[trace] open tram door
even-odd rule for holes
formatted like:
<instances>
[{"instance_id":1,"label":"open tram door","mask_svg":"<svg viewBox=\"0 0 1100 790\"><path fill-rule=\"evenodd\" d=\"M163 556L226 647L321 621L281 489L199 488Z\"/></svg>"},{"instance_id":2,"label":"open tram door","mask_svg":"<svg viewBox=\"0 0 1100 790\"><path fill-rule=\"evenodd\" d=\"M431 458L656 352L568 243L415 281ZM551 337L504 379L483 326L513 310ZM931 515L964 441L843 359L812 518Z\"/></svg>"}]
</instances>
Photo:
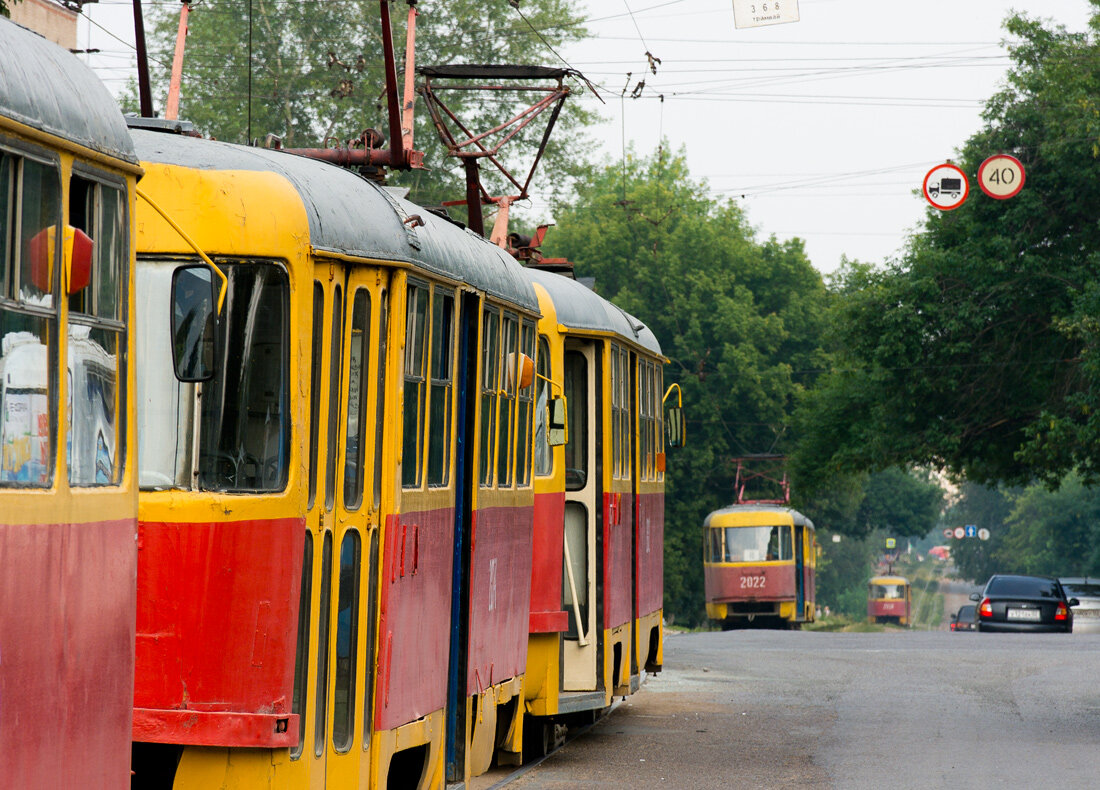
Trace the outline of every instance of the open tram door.
<instances>
[{"instance_id":1,"label":"open tram door","mask_svg":"<svg viewBox=\"0 0 1100 790\"><path fill-rule=\"evenodd\" d=\"M567 441L565 447L566 487L563 552L562 608L568 615L568 628L562 641L562 688L561 713L570 712L569 701L573 701L576 711L602 707L604 693L600 668L603 663L601 603L603 598L602 549L600 516L603 493L601 489L602 472L595 440L601 420L596 410L599 381L599 349L595 343L568 341L565 346L564 365L564 386L567 409Z\"/></svg>"}]
</instances>

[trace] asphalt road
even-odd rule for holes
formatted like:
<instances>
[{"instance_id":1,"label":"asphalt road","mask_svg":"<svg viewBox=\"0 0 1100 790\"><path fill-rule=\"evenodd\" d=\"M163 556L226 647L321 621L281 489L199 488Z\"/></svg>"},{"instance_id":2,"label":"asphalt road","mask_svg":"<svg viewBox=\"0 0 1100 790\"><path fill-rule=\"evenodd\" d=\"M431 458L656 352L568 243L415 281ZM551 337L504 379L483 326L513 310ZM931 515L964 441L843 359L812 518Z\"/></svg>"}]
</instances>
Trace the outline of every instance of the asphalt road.
<instances>
[{"instance_id":1,"label":"asphalt road","mask_svg":"<svg viewBox=\"0 0 1100 790\"><path fill-rule=\"evenodd\" d=\"M1030 635L939 632L834 633L746 631L667 635L665 670L583 736L507 785L511 788L802 788L1073 788L1094 786L1100 776L1100 635Z\"/></svg>"}]
</instances>

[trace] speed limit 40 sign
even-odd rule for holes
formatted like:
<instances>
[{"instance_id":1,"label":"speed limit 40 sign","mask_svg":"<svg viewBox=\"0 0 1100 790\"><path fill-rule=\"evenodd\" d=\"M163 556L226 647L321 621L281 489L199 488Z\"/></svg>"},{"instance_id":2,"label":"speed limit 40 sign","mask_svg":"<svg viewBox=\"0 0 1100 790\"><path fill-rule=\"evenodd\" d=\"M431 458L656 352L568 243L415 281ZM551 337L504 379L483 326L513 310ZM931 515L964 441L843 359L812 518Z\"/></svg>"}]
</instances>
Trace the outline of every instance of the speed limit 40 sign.
<instances>
[{"instance_id":1,"label":"speed limit 40 sign","mask_svg":"<svg viewBox=\"0 0 1100 790\"><path fill-rule=\"evenodd\" d=\"M1022 163L1015 157L1005 154L997 154L986 159L980 166L978 172L978 179L979 185L984 194L995 199L1007 199L1015 196L1022 190L1025 180L1025 172Z\"/></svg>"}]
</instances>

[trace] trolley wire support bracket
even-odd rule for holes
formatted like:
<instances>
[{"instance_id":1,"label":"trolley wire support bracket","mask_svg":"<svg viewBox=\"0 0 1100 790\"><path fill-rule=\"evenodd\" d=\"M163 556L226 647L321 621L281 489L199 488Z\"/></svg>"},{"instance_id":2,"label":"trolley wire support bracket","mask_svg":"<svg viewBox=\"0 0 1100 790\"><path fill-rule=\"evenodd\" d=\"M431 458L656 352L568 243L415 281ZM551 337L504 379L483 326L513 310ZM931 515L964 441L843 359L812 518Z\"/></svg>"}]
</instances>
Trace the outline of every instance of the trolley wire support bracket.
<instances>
[{"instance_id":1,"label":"trolley wire support bracket","mask_svg":"<svg viewBox=\"0 0 1100 790\"><path fill-rule=\"evenodd\" d=\"M567 77L584 78L574 69L537 66L495 64L452 64L437 66L422 66L416 71L425 79L419 90L439 136L449 155L463 161L466 178L466 196L464 200L447 202L443 205L466 205L468 212L468 226L479 235L485 235L482 205L500 205L505 218L510 205L529 196L529 187L565 100L572 91L565 81ZM474 132L445 101L444 95L451 91L465 93L537 95L534 101L508 119L482 132ZM547 111L549 117L533 160L522 182L500 158L502 148L525 129L538 117ZM517 192L512 196L492 197L481 182L480 160L487 160ZM501 247L506 245L507 227L499 223L492 236Z\"/></svg>"},{"instance_id":2,"label":"trolley wire support bracket","mask_svg":"<svg viewBox=\"0 0 1100 790\"><path fill-rule=\"evenodd\" d=\"M777 454L754 454L730 459L736 466L735 489L737 504L763 504L790 505L790 484L785 466L786 456ZM746 498L746 492L751 486L778 493L779 497L763 498Z\"/></svg>"}]
</instances>

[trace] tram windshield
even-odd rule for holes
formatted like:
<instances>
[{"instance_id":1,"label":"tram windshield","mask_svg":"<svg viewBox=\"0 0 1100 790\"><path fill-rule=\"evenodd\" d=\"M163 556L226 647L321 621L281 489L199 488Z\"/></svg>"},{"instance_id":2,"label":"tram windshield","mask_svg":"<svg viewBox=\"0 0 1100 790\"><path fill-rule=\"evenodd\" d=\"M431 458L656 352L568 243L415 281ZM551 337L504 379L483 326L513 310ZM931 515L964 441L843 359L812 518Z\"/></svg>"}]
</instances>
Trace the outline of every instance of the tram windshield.
<instances>
[{"instance_id":1,"label":"tram windshield","mask_svg":"<svg viewBox=\"0 0 1100 790\"><path fill-rule=\"evenodd\" d=\"M228 278L226 302L220 316L222 349L214 378L203 384L180 383L173 371L169 316L172 273L180 261L141 260L137 269L138 327L138 435L158 439L141 442L139 449L139 484L144 488L192 488L194 479L200 489L226 491L277 491L286 486L289 463L289 282L284 268L267 262L220 263Z\"/></svg>"},{"instance_id":2,"label":"tram windshield","mask_svg":"<svg viewBox=\"0 0 1100 790\"><path fill-rule=\"evenodd\" d=\"M871 584L871 597L877 600L883 599L886 600L900 600L904 599L904 586L900 584Z\"/></svg>"},{"instance_id":3,"label":"tram windshield","mask_svg":"<svg viewBox=\"0 0 1100 790\"><path fill-rule=\"evenodd\" d=\"M790 526L754 526L750 527L711 528L708 543L708 560L714 562L760 562L793 559L793 552Z\"/></svg>"}]
</instances>

